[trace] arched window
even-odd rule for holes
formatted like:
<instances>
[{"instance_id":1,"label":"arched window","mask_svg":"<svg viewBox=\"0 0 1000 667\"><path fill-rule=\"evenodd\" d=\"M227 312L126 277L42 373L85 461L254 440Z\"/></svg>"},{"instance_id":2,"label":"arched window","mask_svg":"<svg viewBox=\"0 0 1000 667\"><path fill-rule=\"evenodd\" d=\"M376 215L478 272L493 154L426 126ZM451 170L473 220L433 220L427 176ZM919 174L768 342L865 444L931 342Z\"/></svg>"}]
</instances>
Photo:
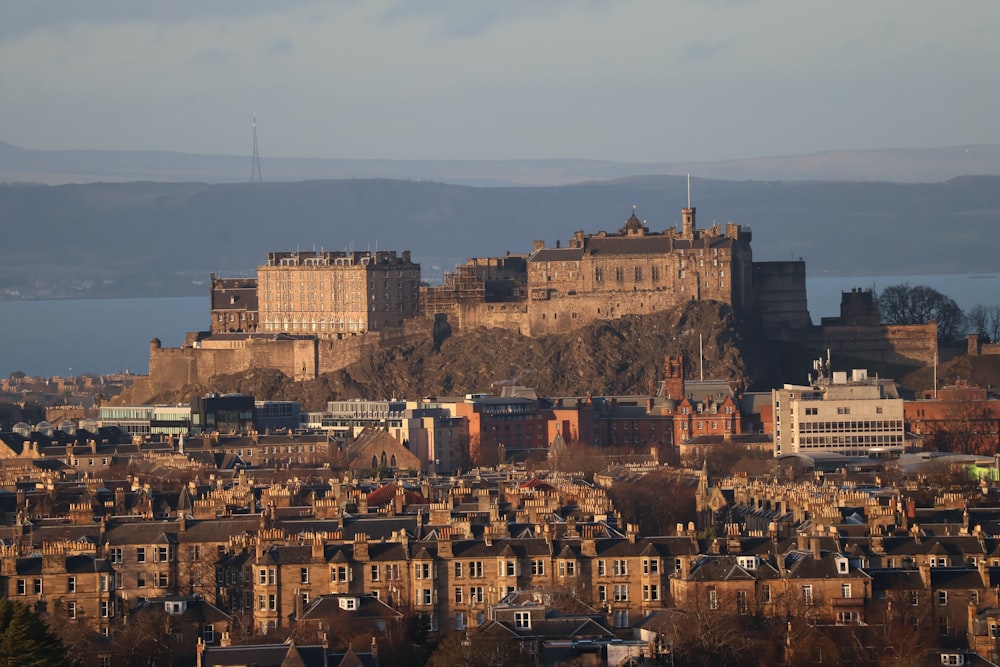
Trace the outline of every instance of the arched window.
<instances>
[{"instance_id":1,"label":"arched window","mask_svg":"<svg viewBox=\"0 0 1000 667\"><path fill-rule=\"evenodd\" d=\"M372 464L371 468L378 468L378 460L377 456L373 455Z\"/></svg>"},{"instance_id":2,"label":"arched window","mask_svg":"<svg viewBox=\"0 0 1000 667\"><path fill-rule=\"evenodd\" d=\"M383 450L381 454L381 463L383 467L386 466L387 460L387 456L385 451Z\"/></svg>"},{"instance_id":3,"label":"arched window","mask_svg":"<svg viewBox=\"0 0 1000 667\"><path fill-rule=\"evenodd\" d=\"M390 467L395 468L396 468L397 464L396 457L394 454L391 456L390 463Z\"/></svg>"}]
</instances>

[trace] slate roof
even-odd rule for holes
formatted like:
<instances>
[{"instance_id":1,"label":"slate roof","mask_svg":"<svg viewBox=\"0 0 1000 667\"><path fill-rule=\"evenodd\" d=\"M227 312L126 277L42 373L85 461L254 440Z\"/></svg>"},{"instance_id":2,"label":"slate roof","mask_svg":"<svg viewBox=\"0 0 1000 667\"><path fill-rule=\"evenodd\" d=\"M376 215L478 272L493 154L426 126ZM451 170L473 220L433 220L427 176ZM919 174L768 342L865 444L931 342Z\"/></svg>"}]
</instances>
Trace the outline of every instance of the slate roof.
<instances>
[{"instance_id":1,"label":"slate roof","mask_svg":"<svg viewBox=\"0 0 1000 667\"><path fill-rule=\"evenodd\" d=\"M244 667L251 664L257 667L287 667L302 665L306 667L326 667L326 650L322 645L297 646L291 642L284 644L270 645L264 644L222 647L206 647L202 657L202 667Z\"/></svg>"}]
</instances>

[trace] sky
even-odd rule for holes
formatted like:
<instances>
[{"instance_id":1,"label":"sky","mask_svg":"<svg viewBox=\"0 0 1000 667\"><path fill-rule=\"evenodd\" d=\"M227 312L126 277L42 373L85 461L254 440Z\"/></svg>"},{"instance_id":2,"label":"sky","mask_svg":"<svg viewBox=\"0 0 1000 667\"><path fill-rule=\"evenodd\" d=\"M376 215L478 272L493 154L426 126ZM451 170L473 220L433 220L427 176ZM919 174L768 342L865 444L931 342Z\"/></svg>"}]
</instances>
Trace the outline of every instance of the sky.
<instances>
[{"instance_id":1,"label":"sky","mask_svg":"<svg viewBox=\"0 0 1000 667\"><path fill-rule=\"evenodd\" d=\"M478 160L574 158L636 162L711 161L865 148L918 148L1000 143L1000 38L1000 3L995 0L836 0L370 0L3 0L0 4L0 141L31 149L164 150L205 154L250 155L255 114L260 157L291 157Z\"/></svg>"}]
</instances>

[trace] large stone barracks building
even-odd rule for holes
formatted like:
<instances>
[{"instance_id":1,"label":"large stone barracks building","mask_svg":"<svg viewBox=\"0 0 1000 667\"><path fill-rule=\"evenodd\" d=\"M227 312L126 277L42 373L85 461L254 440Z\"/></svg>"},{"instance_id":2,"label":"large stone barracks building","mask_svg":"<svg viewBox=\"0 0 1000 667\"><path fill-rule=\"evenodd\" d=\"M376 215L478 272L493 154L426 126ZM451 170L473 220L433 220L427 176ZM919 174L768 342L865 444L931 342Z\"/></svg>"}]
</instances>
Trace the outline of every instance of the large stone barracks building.
<instances>
[{"instance_id":1,"label":"large stone barracks building","mask_svg":"<svg viewBox=\"0 0 1000 667\"><path fill-rule=\"evenodd\" d=\"M399 256L393 251L359 252L296 252L269 252L267 263L258 267L259 330L265 333L274 332L301 333L321 336L333 334L354 334L403 325L404 321L417 315L420 266L412 262L408 250Z\"/></svg>"}]
</instances>

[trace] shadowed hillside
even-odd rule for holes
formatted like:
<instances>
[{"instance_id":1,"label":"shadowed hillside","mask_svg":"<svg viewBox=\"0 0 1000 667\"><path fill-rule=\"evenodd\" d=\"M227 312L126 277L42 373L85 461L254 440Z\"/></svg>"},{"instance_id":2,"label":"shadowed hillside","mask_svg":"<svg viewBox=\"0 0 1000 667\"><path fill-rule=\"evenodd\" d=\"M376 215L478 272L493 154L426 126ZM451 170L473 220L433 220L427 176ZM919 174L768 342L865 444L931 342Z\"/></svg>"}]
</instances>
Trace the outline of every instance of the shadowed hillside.
<instances>
[{"instance_id":1,"label":"shadowed hillside","mask_svg":"<svg viewBox=\"0 0 1000 667\"><path fill-rule=\"evenodd\" d=\"M240 391L264 399L298 400L307 411L324 409L326 401L343 398L380 398L460 395L491 390L505 384L533 387L546 396L649 394L661 378L664 355L684 354L689 378L699 377L699 346L704 354L704 378L729 380L745 388L768 388L788 377L803 377L815 353L766 340L750 328L740 325L727 305L709 302L692 302L657 314L601 322L567 333L530 339L505 330L480 330L445 339L438 350L431 339L412 345L388 348L373 354L339 372L310 381L294 383L277 371L258 369L240 375L215 377L211 387L188 387L156 397L123 396L123 402L156 402L182 400L211 391Z\"/></svg>"}]
</instances>

